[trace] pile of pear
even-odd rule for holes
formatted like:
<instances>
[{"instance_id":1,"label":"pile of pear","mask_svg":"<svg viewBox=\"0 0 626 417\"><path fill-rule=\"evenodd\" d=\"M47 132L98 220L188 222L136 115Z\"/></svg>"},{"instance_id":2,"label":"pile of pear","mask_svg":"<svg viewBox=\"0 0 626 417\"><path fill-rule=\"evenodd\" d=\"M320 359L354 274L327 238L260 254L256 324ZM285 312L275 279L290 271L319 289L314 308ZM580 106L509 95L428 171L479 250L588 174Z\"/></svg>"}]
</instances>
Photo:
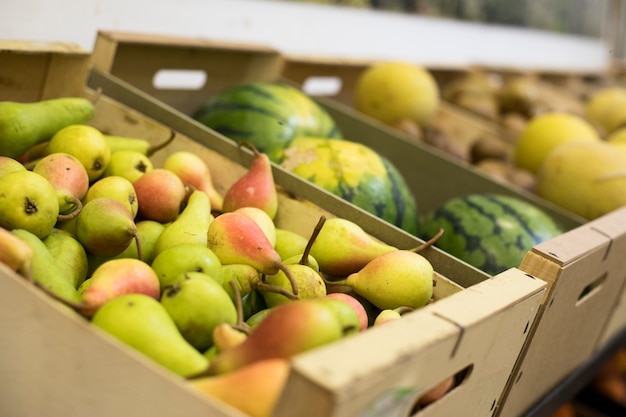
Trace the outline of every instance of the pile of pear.
<instances>
[{"instance_id":1,"label":"pile of pear","mask_svg":"<svg viewBox=\"0 0 626 417\"><path fill-rule=\"evenodd\" d=\"M213 183L212 168L195 153L181 150L168 153L161 166L154 165L151 155L177 139L174 131L157 146L142 138L111 136L88 124L95 111L94 103L84 98L60 98L31 103L0 102L0 116L0 262L79 317L183 379L197 392L220 400L252 416L270 416L287 380L290 358L302 352L349 337L432 303L435 277L431 263L419 253L436 239L410 249L400 249L378 240L349 219L322 216L308 237L277 227L274 221L280 208L270 160L248 143L239 143L242 152L251 151L254 158L245 173L220 194ZM238 394L245 388L247 396Z\"/></svg>"}]
</instances>

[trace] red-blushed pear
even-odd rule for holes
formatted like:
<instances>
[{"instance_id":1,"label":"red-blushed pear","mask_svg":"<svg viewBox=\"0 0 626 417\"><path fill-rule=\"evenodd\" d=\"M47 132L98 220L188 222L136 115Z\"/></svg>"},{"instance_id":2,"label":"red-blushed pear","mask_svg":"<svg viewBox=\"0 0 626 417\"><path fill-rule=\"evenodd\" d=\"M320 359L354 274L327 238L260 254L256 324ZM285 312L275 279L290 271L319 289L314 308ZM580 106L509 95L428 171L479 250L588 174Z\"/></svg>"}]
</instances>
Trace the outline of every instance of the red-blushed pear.
<instances>
[{"instance_id":1,"label":"red-blushed pear","mask_svg":"<svg viewBox=\"0 0 626 417\"><path fill-rule=\"evenodd\" d=\"M32 273L33 251L30 246L7 230L1 227L0 228L0 262L30 281L32 281Z\"/></svg>"},{"instance_id":2,"label":"red-blushed pear","mask_svg":"<svg viewBox=\"0 0 626 417\"><path fill-rule=\"evenodd\" d=\"M264 359L277 358L288 359L295 355L335 341L344 336L344 329L334 312L328 306L313 300L297 300L271 308L259 324L252 328L246 340L237 345L215 356L212 360L207 371L207 375L225 374Z\"/></svg>"},{"instance_id":3,"label":"red-blushed pear","mask_svg":"<svg viewBox=\"0 0 626 417\"><path fill-rule=\"evenodd\" d=\"M161 168L156 168L151 171L147 172L136 180L133 184L138 201L138 213L144 219L157 221L162 223L166 223L172 221L177 217L186 198L187 194L185 186L178 176L171 171Z\"/></svg>"},{"instance_id":4,"label":"red-blushed pear","mask_svg":"<svg viewBox=\"0 0 626 417\"><path fill-rule=\"evenodd\" d=\"M81 162L75 156L65 153L54 153L45 156L37 161L32 171L47 179L56 191L59 202L59 220L68 220L75 217L79 213L82 208L82 199L88 191L89 185L89 177L87 172Z\"/></svg>"},{"instance_id":5,"label":"red-blushed pear","mask_svg":"<svg viewBox=\"0 0 626 417\"><path fill-rule=\"evenodd\" d=\"M446 394L454 387L455 381L454 376L449 376L437 384L419 397L415 404L419 407L422 407L427 405L433 403L441 398Z\"/></svg>"},{"instance_id":6,"label":"red-blushed pear","mask_svg":"<svg viewBox=\"0 0 626 417\"><path fill-rule=\"evenodd\" d=\"M209 196L212 210L222 211L223 197L215 188L211 172L205 161L196 154L189 151L178 151L169 155L165 160L162 168L172 171L181 179L183 183L191 186L196 189L204 192Z\"/></svg>"},{"instance_id":7,"label":"red-blushed pear","mask_svg":"<svg viewBox=\"0 0 626 417\"><path fill-rule=\"evenodd\" d=\"M247 338L247 334L228 323L222 323L213 328L213 343L216 348L218 353L228 350L240 344Z\"/></svg>"},{"instance_id":8,"label":"red-blushed pear","mask_svg":"<svg viewBox=\"0 0 626 417\"><path fill-rule=\"evenodd\" d=\"M96 198L105 197L112 198L122 203L129 211L134 219L138 212L138 201L133 184L126 178L119 176L106 176L108 177L103 177L92 183L87 191L83 200L84 204Z\"/></svg>"},{"instance_id":9,"label":"red-blushed pear","mask_svg":"<svg viewBox=\"0 0 626 417\"><path fill-rule=\"evenodd\" d=\"M244 214L233 212L226 212L216 217L209 226L207 237L207 245L217 256L223 265L232 264L247 264L252 266L264 275L273 275L283 270L291 284L293 295L298 295L297 284L290 269L284 264L263 231L254 220Z\"/></svg>"},{"instance_id":10,"label":"red-blushed pear","mask_svg":"<svg viewBox=\"0 0 626 417\"><path fill-rule=\"evenodd\" d=\"M263 231L266 236L271 244L275 247L276 239L276 229L275 224L271 217L264 211L256 207L241 207L233 211L246 215L256 222Z\"/></svg>"},{"instance_id":11,"label":"red-blushed pear","mask_svg":"<svg viewBox=\"0 0 626 417\"><path fill-rule=\"evenodd\" d=\"M346 285L350 287L358 294L380 309L395 309L401 307L407 307L415 309L422 307L428 303L432 297L434 284L434 272L432 264L423 256L412 251L402 250L397 250L382 254L375 258L360 270L343 279L332 281L333 285Z\"/></svg>"},{"instance_id":12,"label":"red-blushed pear","mask_svg":"<svg viewBox=\"0 0 626 417\"><path fill-rule=\"evenodd\" d=\"M282 393L289 374L289 362L284 359L275 358L258 361L231 373L223 375L198 378L189 381L193 389L212 398L216 398L221 401L245 413L251 417L271 417L274 409Z\"/></svg>"},{"instance_id":13,"label":"red-blushed pear","mask_svg":"<svg viewBox=\"0 0 626 417\"><path fill-rule=\"evenodd\" d=\"M357 315L358 316L360 325L359 328L360 331L366 330L368 327L368 316L366 311L362 303L354 297L348 294L339 292L329 293L326 295L328 298L332 298L340 300L345 302L350 305Z\"/></svg>"},{"instance_id":14,"label":"red-blushed pear","mask_svg":"<svg viewBox=\"0 0 626 417\"><path fill-rule=\"evenodd\" d=\"M76 218L75 231L76 237L85 248L87 252L93 255L104 258L116 256L126 249L134 240L138 247L139 258L141 258L140 242L137 233L136 225L133 216L125 206L117 200L105 197L99 197L87 202Z\"/></svg>"},{"instance_id":15,"label":"red-blushed pear","mask_svg":"<svg viewBox=\"0 0 626 417\"><path fill-rule=\"evenodd\" d=\"M21 162L13 158L5 156L0 155L0 177L11 172L22 171L26 171L27 169Z\"/></svg>"},{"instance_id":16,"label":"red-blushed pear","mask_svg":"<svg viewBox=\"0 0 626 417\"><path fill-rule=\"evenodd\" d=\"M81 303L74 307L86 317L91 317L102 305L115 298L127 294L143 294L158 300L160 296L160 285L157 275L146 263L136 259L127 258L109 260L100 265L89 278L84 281L78 289L82 299Z\"/></svg>"},{"instance_id":17,"label":"red-blushed pear","mask_svg":"<svg viewBox=\"0 0 626 417\"><path fill-rule=\"evenodd\" d=\"M253 145L248 142L241 142L240 145L249 147L254 153L255 157L250 167L247 172L228 188L224 195L224 199L222 207L222 212L231 212L241 207L256 207L262 209L274 220L278 207L278 197L273 175L271 162L266 154L258 151Z\"/></svg>"}]
</instances>

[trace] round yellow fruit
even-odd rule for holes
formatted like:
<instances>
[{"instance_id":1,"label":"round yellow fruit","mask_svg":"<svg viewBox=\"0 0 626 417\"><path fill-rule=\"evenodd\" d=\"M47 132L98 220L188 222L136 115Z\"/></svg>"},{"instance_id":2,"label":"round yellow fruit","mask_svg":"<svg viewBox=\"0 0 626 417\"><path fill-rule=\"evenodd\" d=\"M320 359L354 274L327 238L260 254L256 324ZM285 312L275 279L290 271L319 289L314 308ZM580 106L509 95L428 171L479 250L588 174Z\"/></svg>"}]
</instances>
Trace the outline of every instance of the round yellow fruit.
<instances>
[{"instance_id":1,"label":"round yellow fruit","mask_svg":"<svg viewBox=\"0 0 626 417\"><path fill-rule=\"evenodd\" d=\"M358 79L355 94L355 106L357 110L373 118L390 125L402 119L409 119L414 121L420 126L426 126L432 121L440 101L440 93L439 88L432 74L426 69L413 63L392 61L380 63L372 66L365 70Z\"/></svg>"},{"instance_id":2,"label":"round yellow fruit","mask_svg":"<svg viewBox=\"0 0 626 417\"><path fill-rule=\"evenodd\" d=\"M586 120L572 114L561 112L549 112L533 117L527 124L518 137L514 151L514 163L519 168L525 169L533 173L537 173L545 157L556 147L570 141L590 141L599 142L600 138L596 130Z\"/></svg>"},{"instance_id":3,"label":"round yellow fruit","mask_svg":"<svg viewBox=\"0 0 626 417\"><path fill-rule=\"evenodd\" d=\"M598 128L608 131L608 125L609 123L607 119L609 110L617 106L618 103L626 103L626 89L619 87L607 87L597 91L590 97L585 106L585 116L590 123Z\"/></svg>"},{"instance_id":4,"label":"round yellow fruit","mask_svg":"<svg viewBox=\"0 0 626 417\"><path fill-rule=\"evenodd\" d=\"M591 220L608 213L626 204L626 153L616 152L614 147L602 141L589 142L581 141L576 141L561 145L547 156L541 169L537 175L537 182L536 191L538 195L584 218Z\"/></svg>"}]
</instances>

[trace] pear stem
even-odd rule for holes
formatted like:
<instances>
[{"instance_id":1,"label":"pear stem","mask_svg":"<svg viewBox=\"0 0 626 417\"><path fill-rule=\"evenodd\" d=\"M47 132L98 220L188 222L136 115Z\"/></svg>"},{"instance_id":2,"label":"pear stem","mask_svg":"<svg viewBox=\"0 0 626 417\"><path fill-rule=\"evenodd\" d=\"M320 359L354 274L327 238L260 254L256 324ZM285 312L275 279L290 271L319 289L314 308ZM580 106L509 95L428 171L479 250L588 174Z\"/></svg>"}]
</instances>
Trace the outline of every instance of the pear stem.
<instances>
[{"instance_id":1,"label":"pear stem","mask_svg":"<svg viewBox=\"0 0 626 417\"><path fill-rule=\"evenodd\" d=\"M410 250L412 252L418 253L427 248L434 245L444 233L444 229L440 228L436 234L430 239L426 241L420 245Z\"/></svg>"},{"instance_id":2,"label":"pear stem","mask_svg":"<svg viewBox=\"0 0 626 417\"><path fill-rule=\"evenodd\" d=\"M249 335L250 331L250 327L243 319L244 315L243 311L243 307L240 292L235 280L230 280L229 283L235 295L235 303L237 314L237 323L231 326L231 327L248 335Z\"/></svg>"},{"instance_id":3,"label":"pear stem","mask_svg":"<svg viewBox=\"0 0 626 417\"><path fill-rule=\"evenodd\" d=\"M156 152L164 148L170 144L173 141L176 136L176 132L172 129L170 131L170 136L166 141L162 143L149 148L147 151L146 155L149 156L153 155Z\"/></svg>"},{"instance_id":4,"label":"pear stem","mask_svg":"<svg viewBox=\"0 0 626 417\"><path fill-rule=\"evenodd\" d=\"M142 245L141 247L141 245L139 236L135 230L134 234L134 238L137 250L137 256L138 260L143 261Z\"/></svg>"},{"instance_id":5,"label":"pear stem","mask_svg":"<svg viewBox=\"0 0 626 417\"><path fill-rule=\"evenodd\" d=\"M261 154L261 153L256 146L249 141L239 141L238 144L241 148L243 146L249 148L253 152L255 157L259 157Z\"/></svg>"},{"instance_id":6,"label":"pear stem","mask_svg":"<svg viewBox=\"0 0 626 417\"><path fill-rule=\"evenodd\" d=\"M287 266L281 262L277 264L278 268L284 272L290 282L292 288L292 292L295 297L296 295L296 300L298 297L298 286L296 280L288 266Z\"/></svg>"},{"instance_id":7,"label":"pear stem","mask_svg":"<svg viewBox=\"0 0 626 417\"><path fill-rule=\"evenodd\" d=\"M326 220L326 216L322 215L319 220L315 227L309 240L304 250L301 258L299 262L302 265L308 265L308 256L313 245L315 240L319 234Z\"/></svg>"},{"instance_id":8,"label":"pear stem","mask_svg":"<svg viewBox=\"0 0 626 417\"><path fill-rule=\"evenodd\" d=\"M291 300L299 300L298 296L279 286L271 284L266 283L260 280L252 283L253 288L262 291L275 293L280 294Z\"/></svg>"},{"instance_id":9,"label":"pear stem","mask_svg":"<svg viewBox=\"0 0 626 417\"><path fill-rule=\"evenodd\" d=\"M57 221L65 221L70 220L74 218L79 214L82 209L83 205L80 199L79 199L74 196L71 197L72 202L75 206L74 210L67 214L59 214L57 217Z\"/></svg>"}]
</instances>

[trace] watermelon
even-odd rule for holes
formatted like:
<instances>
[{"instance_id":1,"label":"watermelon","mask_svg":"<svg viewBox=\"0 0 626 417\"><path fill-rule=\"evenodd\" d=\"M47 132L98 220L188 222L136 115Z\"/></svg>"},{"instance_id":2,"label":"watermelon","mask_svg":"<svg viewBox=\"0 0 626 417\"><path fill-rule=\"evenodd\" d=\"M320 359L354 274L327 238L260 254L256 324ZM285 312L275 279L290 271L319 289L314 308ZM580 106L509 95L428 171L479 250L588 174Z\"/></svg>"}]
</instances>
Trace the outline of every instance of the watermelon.
<instances>
[{"instance_id":1,"label":"watermelon","mask_svg":"<svg viewBox=\"0 0 626 417\"><path fill-rule=\"evenodd\" d=\"M495 275L512 267L518 267L526 253L534 246L561 234L562 230L552 217L536 205L516 197L506 195L485 193L486 194L472 194L450 199L438 208L427 214L422 220L420 227L420 235L425 240L431 238L442 228L444 232L435 245L439 248L465 262L491 275Z\"/></svg>"},{"instance_id":2,"label":"watermelon","mask_svg":"<svg viewBox=\"0 0 626 417\"><path fill-rule=\"evenodd\" d=\"M280 165L299 176L400 228L416 236L418 225L418 210L415 198L401 174L390 161L367 146L348 140L304 137L294 139L289 147L285 149Z\"/></svg>"},{"instance_id":3,"label":"watermelon","mask_svg":"<svg viewBox=\"0 0 626 417\"><path fill-rule=\"evenodd\" d=\"M305 136L336 138L342 138L342 134L327 111L299 89L283 83L257 82L246 82L229 87L216 94L203 103L193 116L197 121L235 141L249 141L261 152L265 153L274 162L280 159L283 151L294 138Z\"/></svg>"}]
</instances>

